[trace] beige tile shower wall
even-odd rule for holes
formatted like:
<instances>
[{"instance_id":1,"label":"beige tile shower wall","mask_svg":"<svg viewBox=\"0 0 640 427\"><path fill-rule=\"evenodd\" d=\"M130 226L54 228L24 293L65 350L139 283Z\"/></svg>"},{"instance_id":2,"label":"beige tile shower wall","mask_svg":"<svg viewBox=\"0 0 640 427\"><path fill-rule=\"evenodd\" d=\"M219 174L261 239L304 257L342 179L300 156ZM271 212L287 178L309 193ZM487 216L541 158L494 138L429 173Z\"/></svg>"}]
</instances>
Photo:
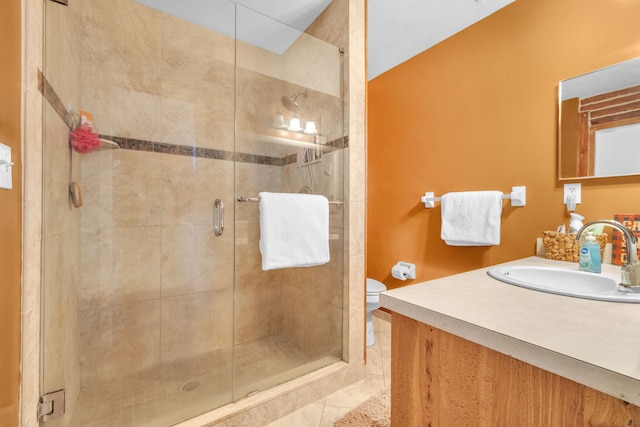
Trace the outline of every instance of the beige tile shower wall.
<instances>
[{"instance_id":1,"label":"beige tile shower wall","mask_svg":"<svg viewBox=\"0 0 640 427\"><path fill-rule=\"evenodd\" d=\"M161 66L161 13L127 0L117 0L106 2L97 2L89 0L77 0L80 11L83 44L81 50L84 59L81 63L82 107L94 114L94 124L97 131L104 134L148 139L158 141L161 137L161 105L159 91L162 83Z\"/></svg>"},{"instance_id":2,"label":"beige tile shower wall","mask_svg":"<svg viewBox=\"0 0 640 427\"><path fill-rule=\"evenodd\" d=\"M332 208L332 234L339 236L332 244L332 262L327 266L308 269L290 269L261 272L261 259L257 244L259 237L259 218L256 204L237 205L238 219L242 224L237 236L244 236L241 230L247 231L246 247L239 240L236 261L238 268L237 278L236 337L238 344L272 334L283 333L311 358L329 354L339 355L341 340L342 300L336 307L334 297L336 287L341 297L343 280L343 208ZM271 126L275 112L282 112L287 120L293 114L284 108L280 100L284 96L291 96L308 89L308 96L296 99L301 106L299 116L303 119L316 119L321 134L330 141L343 137L343 120L339 97L311 90L270 76L268 67L275 64L269 53L258 52L243 45L238 52L239 63L245 63L242 59L256 53L268 62L265 73L240 68L237 74L238 84L237 129L245 134L271 134L274 130ZM304 187L341 201L343 196L344 157L336 150L312 167L316 185L312 186L307 168L299 171L295 163L280 167L264 166L237 166L238 195L255 196L261 191L300 192ZM278 157L294 154L301 156L303 150L296 147L268 142L260 137L252 138L239 137L235 148L240 152L258 153ZM321 75L320 80L339 82L340 70L326 63L320 72L309 72L309 63L302 59L295 63L278 57L281 66L307 70L308 75ZM266 169L273 169L280 177L280 181L269 181L263 176L252 176L249 169L263 174ZM320 297L310 293L313 289L323 289ZM282 137L296 137L283 132ZM332 52L337 58L337 48ZM324 280L329 286L321 286Z\"/></svg>"},{"instance_id":3,"label":"beige tile shower wall","mask_svg":"<svg viewBox=\"0 0 640 427\"><path fill-rule=\"evenodd\" d=\"M341 139L344 135L344 121L340 96L335 96L312 90L307 86L301 86L244 69L239 69L237 77L238 90L237 121L237 129L240 137L246 134L253 135L253 138L240 138L237 151L280 157L297 152L295 147L267 142L260 135L270 135L307 142L313 142L315 137L301 133L289 132L276 126L276 115L281 113L287 123L295 114L283 106L281 97L294 97L306 91L307 96L298 96L296 101L300 107L295 115L301 120L303 126L309 120L315 121L319 136L324 143ZM321 68L319 74L324 81L340 81L340 68L328 65ZM301 61L296 67L307 66Z\"/></svg>"},{"instance_id":4,"label":"beige tile shower wall","mask_svg":"<svg viewBox=\"0 0 640 427\"><path fill-rule=\"evenodd\" d=\"M162 192L161 169L161 154L138 151L120 150L99 150L86 155L82 164L83 183L86 188L83 209L83 284L81 293L83 308L90 309L160 298L161 220L161 198Z\"/></svg>"},{"instance_id":5,"label":"beige tile shower wall","mask_svg":"<svg viewBox=\"0 0 640 427\"><path fill-rule=\"evenodd\" d=\"M168 15L162 15L162 137L164 142L190 146L221 149L232 151L234 142L234 50L235 44L233 39Z\"/></svg>"},{"instance_id":6,"label":"beige tile shower wall","mask_svg":"<svg viewBox=\"0 0 640 427\"><path fill-rule=\"evenodd\" d=\"M81 274L80 257L80 212L70 204L69 191L70 180L78 179L80 156L76 153L71 157L69 142L69 130L64 121L52 107L45 103L44 118L43 191L43 236L42 293L44 304L42 330L44 342L44 354L42 370L44 393L64 388L69 402L74 402L80 390L80 374L78 369L81 349L78 316L79 283ZM77 49L79 36L76 30L77 9L65 7L52 3L46 5L46 36L47 42L43 72L45 77L54 88L64 106L69 109L77 107L80 94L78 64L82 60ZM66 426L70 417L55 422L54 427ZM73 414L73 408L70 404L69 414Z\"/></svg>"},{"instance_id":7,"label":"beige tile shower wall","mask_svg":"<svg viewBox=\"0 0 640 427\"><path fill-rule=\"evenodd\" d=\"M314 193L325 195L329 200L340 201L345 201L344 181L347 174L345 161L346 149L336 149L332 151L324 151L318 161L311 164L310 167L305 163L300 170L298 167L299 162L288 165L282 168L283 180L283 191L292 192L300 192L304 187L313 188ZM335 229L342 230L344 226L344 211L343 207L333 206L330 206L330 228ZM299 160L303 155L303 150L299 148L296 152Z\"/></svg>"},{"instance_id":8,"label":"beige tile shower wall","mask_svg":"<svg viewBox=\"0 0 640 427\"><path fill-rule=\"evenodd\" d=\"M234 164L229 161L169 155L162 155L162 239L161 274L162 319L161 328L162 339L161 350L161 362L166 362L196 356L231 346L233 329L234 225L232 219L233 182ZM216 237L213 230L213 205L217 197L225 202L226 218L223 236Z\"/></svg>"},{"instance_id":9,"label":"beige tile shower wall","mask_svg":"<svg viewBox=\"0 0 640 427\"><path fill-rule=\"evenodd\" d=\"M284 315L283 332L310 357L331 354L339 356L342 336L342 313L345 297L343 293L344 261L344 236L345 204L341 205L330 205L330 252L331 260L329 264L317 267L285 270L285 277L283 289L283 300L287 305ZM284 188L288 191L298 192L304 187L312 187L311 174L316 185L315 191L331 200L344 201L345 149L340 149L323 154L321 160L309 167L304 165L298 174L298 164L292 164L282 169ZM298 155L302 156L302 150L298 150Z\"/></svg>"},{"instance_id":10,"label":"beige tile shower wall","mask_svg":"<svg viewBox=\"0 0 640 427\"><path fill-rule=\"evenodd\" d=\"M283 281L277 271L262 271L262 260L259 250L259 211L257 203L248 202L235 205L236 231L236 255L235 259L236 275L235 344L241 344L281 332L283 321L283 312L286 306L282 296ZM281 191L282 183L280 172L281 167L246 163L236 163L236 182L237 194L247 197L256 197L260 191L274 192Z\"/></svg>"},{"instance_id":11,"label":"beige tile shower wall","mask_svg":"<svg viewBox=\"0 0 640 427\"><path fill-rule=\"evenodd\" d=\"M238 50L244 54L238 56L237 61L238 67L268 76L275 80L281 80L319 92L333 96L339 96L341 89L341 81L337 79L323 79L323 69L334 69L340 67L340 59L336 52L336 47L303 33L282 56L242 42L238 42Z\"/></svg>"},{"instance_id":12,"label":"beige tile shower wall","mask_svg":"<svg viewBox=\"0 0 640 427\"><path fill-rule=\"evenodd\" d=\"M129 0L116 0L109 2L98 2L80 0L87 62L83 62L83 107L93 113L95 125L100 133L197 147L233 150L234 90L234 43L232 39Z\"/></svg>"},{"instance_id":13,"label":"beige tile shower wall","mask_svg":"<svg viewBox=\"0 0 640 427\"><path fill-rule=\"evenodd\" d=\"M151 368L158 364L203 354L232 345L233 269L233 222L226 222L224 236L214 237L212 223L212 209L215 198L232 201L233 188L229 181L233 174L233 162L129 150L101 150L88 155L83 166L83 178L86 184L83 237L83 272L81 322L84 334L83 378L85 383L106 379L115 374L128 374Z\"/></svg>"},{"instance_id":14,"label":"beige tile shower wall","mask_svg":"<svg viewBox=\"0 0 640 427\"><path fill-rule=\"evenodd\" d=\"M295 270L279 270L265 272L261 270L261 257L258 249L259 233L259 213L257 204L248 203L236 206L238 227L237 233L236 320L236 342L240 344L273 334L283 333L305 351L309 335L305 338L310 319L304 320L304 314L310 305L296 280L302 280L304 287L314 287L314 280L296 276ZM238 152L257 153L274 157L282 157L301 152L297 147L269 142L258 135L274 133L272 122L276 112L282 113L288 121L292 114L281 103L281 97L297 94L308 88L282 80L287 67L299 70L308 69L309 63L303 60L295 63L284 58L240 43L237 58L240 67L237 71L237 126L238 134L236 148ZM305 185L303 176L296 183L294 178L297 170L295 164L283 166L258 166L238 163L236 177L239 196L256 197L260 191L287 192L297 192ZM327 120L318 123L321 131L341 136L334 125L337 120L341 131L342 119L335 119L340 108L335 106L337 97L310 90L307 98L299 97L298 101L302 107L299 115L302 119ZM339 71L330 76L325 75L331 66L322 69L319 80L339 81ZM332 179L318 174L318 182L323 185L322 190L329 190ZM326 304L320 309L325 312L332 312L331 306ZM324 324L319 328L324 331L334 322ZM307 74L305 85L313 85ZM259 71L251 67L260 65ZM283 137L296 137L283 133ZM318 312L316 318L324 317Z\"/></svg>"},{"instance_id":15,"label":"beige tile shower wall","mask_svg":"<svg viewBox=\"0 0 640 427\"><path fill-rule=\"evenodd\" d=\"M331 355L340 359L342 340L342 306L343 298L342 291L343 263L342 238L330 241L331 261L322 266L281 270L280 274L283 278L283 290L282 299L286 307L283 313L284 319L282 333L292 342L303 351L310 361L317 357Z\"/></svg>"},{"instance_id":16,"label":"beige tile shower wall","mask_svg":"<svg viewBox=\"0 0 640 427\"><path fill-rule=\"evenodd\" d=\"M160 298L161 218L161 154L107 149L92 152L83 159L82 176L85 189L82 238L83 248L83 271L80 315L83 341L82 374L85 388L97 381L150 368L160 362L160 321L161 305Z\"/></svg>"},{"instance_id":17,"label":"beige tile shower wall","mask_svg":"<svg viewBox=\"0 0 640 427\"><path fill-rule=\"evenodd\" d=\"M45 5L46 21L44 38L46 41L44 53L44 64L43 71L47 79L55 90L66 108L77 112L80 92L80 64L83 60L82 52L78 49L82 35L80 31L80 27L77 23L79 19L79 9L76 4L66 7L59 4L47 4Z\"/></svg>"},{"instance_id":18,"label":"beige tile shower wall","mask_svg":"<svg viewBox=\"0 0 640 427\"><path fill-rule=\"evenodd\" d=\"M272 125L276 112L289 113L282 107L280 99L283 95L288 94L285 82L239 67L237 71L236 118L236 126L238 133L236 148L238 152L259 154L274 157L284 157L293 151L291 147L267 142L260 138ZM243 57L255 51L244 48L238 50L238 59Z\"/></svg>"}]
</instances>

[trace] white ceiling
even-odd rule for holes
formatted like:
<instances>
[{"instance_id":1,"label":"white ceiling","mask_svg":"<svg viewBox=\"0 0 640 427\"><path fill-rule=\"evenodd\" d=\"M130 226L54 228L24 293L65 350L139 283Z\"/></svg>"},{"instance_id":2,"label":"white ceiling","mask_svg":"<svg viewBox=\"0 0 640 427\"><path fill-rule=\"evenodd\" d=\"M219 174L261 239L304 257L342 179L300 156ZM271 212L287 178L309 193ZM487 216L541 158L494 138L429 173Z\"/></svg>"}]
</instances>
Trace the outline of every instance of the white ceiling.
<instances>
[{"instance_id":1,"label":"white ceiling","mask_svg":"<svg viewBox=\"0 0 640 427\"><path fill-rule=\"evenodd\" d=\"M481 20L516 0L368 0L368 79L370 80L424 51L473 24Z\"/></svg>"}]
</instances>

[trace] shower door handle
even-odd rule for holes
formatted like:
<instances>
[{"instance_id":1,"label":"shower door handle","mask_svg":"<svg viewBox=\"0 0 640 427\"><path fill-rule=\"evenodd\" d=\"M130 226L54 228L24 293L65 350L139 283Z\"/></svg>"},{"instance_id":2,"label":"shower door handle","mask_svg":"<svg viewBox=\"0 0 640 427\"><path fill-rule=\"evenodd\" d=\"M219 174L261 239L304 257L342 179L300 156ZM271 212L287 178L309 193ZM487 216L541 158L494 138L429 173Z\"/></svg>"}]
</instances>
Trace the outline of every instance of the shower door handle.
<instances>
[{"instance_id":1,"label":"shower door handle","mask_svg":"<svg viewBox=\"0 0 640 427\"><path fill-rule=\"evenodd\" d=\"M224 205L222 199L216 199L214 203L213 224L215 236L222 236L224 229Z\"/></svg>"}]
</instances>

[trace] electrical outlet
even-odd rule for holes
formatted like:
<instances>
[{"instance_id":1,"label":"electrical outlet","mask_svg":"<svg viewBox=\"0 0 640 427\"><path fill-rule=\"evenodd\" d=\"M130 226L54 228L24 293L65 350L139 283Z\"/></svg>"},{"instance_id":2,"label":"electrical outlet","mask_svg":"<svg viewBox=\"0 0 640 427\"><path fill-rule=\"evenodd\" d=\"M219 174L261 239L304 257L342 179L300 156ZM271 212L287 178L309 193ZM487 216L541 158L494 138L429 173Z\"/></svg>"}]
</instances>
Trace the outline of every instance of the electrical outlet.
<instances>
[{"instance_id":1,"label":"electrical outlet","mask_svg":"<svg viewBox=\"0 0 640 427\"><path fill-rule=\"evenodd\" d=\"M577 204L581 204L581 183L574 183L570 184L564 184L564 203L567 204L571 202L570 197L574 198L573 199L573 203Z\"/></svg>"},{"instance_id":2,"label":"electrical outlet","mask_svg":"<svg viewBox=\"0 0 640 427\"><path fill-rule=\"evenodd\" d=\"M11 147L5 145L0 142L0 189L12 189L12 168L13 164L11 160Z\"/></svg>"}]
</instances>

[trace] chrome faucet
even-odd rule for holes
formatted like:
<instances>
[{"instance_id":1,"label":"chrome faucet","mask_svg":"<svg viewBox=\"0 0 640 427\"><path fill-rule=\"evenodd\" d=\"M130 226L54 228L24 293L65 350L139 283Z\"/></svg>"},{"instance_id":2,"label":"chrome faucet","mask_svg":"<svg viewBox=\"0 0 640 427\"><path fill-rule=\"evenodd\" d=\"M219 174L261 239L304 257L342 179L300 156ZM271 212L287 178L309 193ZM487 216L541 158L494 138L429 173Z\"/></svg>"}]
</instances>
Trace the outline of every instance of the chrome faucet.
<instances>
[{"instance_id":1,"label":"chrome faucet","mask_svg":"<svg viewBox=\"0 0 640 427\"><path fill-rule=\"evenodd\" d=\"M596 225L604 225L616 228L624 235L626 243L627 261L622 267L621 272L621 281L620 285L627 288L631 288L635 290L640 290L640 263L637 252L637 239L631 230L619 222L611 220L596 220L587 223L576 233L576 240L580 240L582 233Z\"/></svg>"}]
</instances>

